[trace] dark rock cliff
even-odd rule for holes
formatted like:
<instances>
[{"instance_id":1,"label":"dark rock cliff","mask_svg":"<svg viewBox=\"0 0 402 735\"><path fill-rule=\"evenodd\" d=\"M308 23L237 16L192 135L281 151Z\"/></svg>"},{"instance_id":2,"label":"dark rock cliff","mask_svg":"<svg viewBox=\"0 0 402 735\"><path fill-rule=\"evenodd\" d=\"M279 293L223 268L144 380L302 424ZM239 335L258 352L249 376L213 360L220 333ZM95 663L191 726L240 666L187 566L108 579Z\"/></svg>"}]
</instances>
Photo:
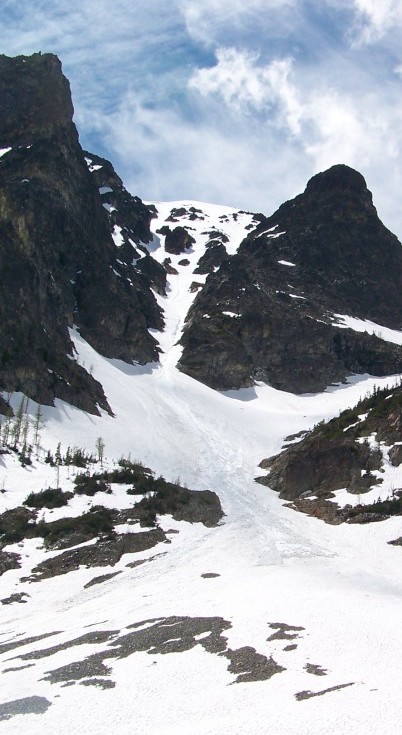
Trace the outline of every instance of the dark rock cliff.
<instances>
[{"instance_id":1,"label":"dark rock cliff","mask_svg":"<svg viewBox=\"0 0 402 735\"><path fill-rule=\"evenodd\" d=\"M255 380L262 380L280 389L301 392L318 391L352 373L391 374L402 370L402 349L370 335L336 327L334 314L345 314L395 328L402 327L402 248L397 238L386 229L379 219L363 177L352 169L340 164L310 180L304 193L281 206L275 214L263 220L243 241L236 255L224 259L218 271L210 274L190 310L182 339L184 349L179 365L181 370L214 388L223 390L252 385Z\"/></svg>"},{"instance_id":2,"label":"dark rock cliff","mask_svg":"<svg viewBox=\"0 0 402 735\"><path fill-rule=\"evenodd\" d=\"M402 386L377 390L370 396L363 399L353 408L349 408L327 423L319 424L303 438L290 444L279 455L263 460L259 466L269 473L256 479L261 483L278 492L281 498L291 501L292 507L330 522L367 522L402 513L402 488L393 488L389 498L354 508L347 504L341 509L333 502L328 502L337 490L346 489L349 493L360 496L372 489L381 490L384 468L390 464L396 467L402 464Z\"/></svg>"},{"instance_id":3,"label":"dark rock cliff","mask_svg":"<svg viewBox=\"0 0 402 735\"><path fill-rule=\"evenodd\" d=\"M73 109L68 81L63 77L59 60L51 54L36 54L30 57L0 58L0 149L7 149L0 159L0 388L9 391L20 390L39 402L51 403L56 396L89 411L98 411L97 406L108 408L102 387L76 362L68 328L76 325L85 339L104 355L142 363L159 359L156 343L148 331L149 327L162 328L162 317L150 288L150 277L142 275L131 256L137 242L151 240L149 224L154 211L126 193L110 164L104 163L105 178L113 179L116 199L121 218L130 209L128 228L132 236L132 244L127 241L125 251L114 243L111 231L118 219L111 223L110 206L104 207L100 187L109 185L97 182L80 146L76 129L72 121Z\"/></svg>"}]
</instances>

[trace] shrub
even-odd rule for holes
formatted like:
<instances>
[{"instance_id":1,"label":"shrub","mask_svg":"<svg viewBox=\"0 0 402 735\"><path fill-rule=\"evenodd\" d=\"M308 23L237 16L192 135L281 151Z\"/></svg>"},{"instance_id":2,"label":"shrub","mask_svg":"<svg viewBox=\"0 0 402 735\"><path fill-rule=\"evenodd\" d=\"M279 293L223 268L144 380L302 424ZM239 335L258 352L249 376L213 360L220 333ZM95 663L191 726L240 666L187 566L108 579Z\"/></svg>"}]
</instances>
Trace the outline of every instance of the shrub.
<instances>
[{"instance_id":1,"label":"shrub","mask_svg":"<svg viewBox=\"0 0 402 735\"><path fill-rule=\"evenodd\" d=\"M139 521L140 521L140 525L143 527L151 527L156 525L156 513L154 510L150 509L144 509L141 513Z\"/></svg>"},{"instance_id":2,"label":"shrub","mask_svg":"<svg viewBox=\"0 0 402 735\"><path fill-rule=\"evenodd\" d=\"M145 494L156 490L156 483L155 479L151 476L147 476L143 475L138 477L135 481L135 485L127 490L127 495L145 495Z\"/></svg>"},{"instance_id":3,"label":"shrub","mask_svg":"<svg viewBox=\"0 0 402 735\"><path fill-rule=\"evenodd\" d=\"M111 482L124 484L137 483L149 477L150 471L140 465L130 463L105 473L107 478Z\"/></svg>"},{"instance_id":4,"label":"shrub","mask_svg":"<svg viewBox=\"0 0 402 735\"><path fill-rule=\"evenodd\" d=\"M402 497L394 497L383 500L379 500L371 504L359 505L349 509L348 516L351 518L358 516L363 513L377 514L383 516L397 516L402 515Z\"/></svg>"},{"instance_id":5,"label":"shrub","mask_svg":"<svg viewBox=\"0 0 402 735\"><path fill-rule=\"evenodd\" d=\"M68 459L68 463L81 468L86 468L89 463L95 463L95 458L93 455L89 454L80 448L74 447L71 454L69 453Z\"/></svg>"},{"instance_id":6,"label":"shrub","mask_svg":"<svg viewBox=\"0 0 402 735\"><path fill-rule=\"evenodd\" d=\"M191 492L185 488L183 488L176 484L167 482L163 477L159 477L154 482L154 486L155 494L149 498L143 498L137 505L140 515L140 521L151 514L154 516L165 514L174 514L180 503L180 506L185 505L189 502L191 496Z\"/></svg>"},{"instance_id":7,"label":"shrub","mask_svg":"<svg viewBox=\"0 0 402 735\"><path fill-rule=\"evenodd\" d=\"M88 539L95 537L102 533L106 533L110 534L113 530L113 511L102 506L94 506L90 511L76 518L65 518L50 522L40 521L36 527L36 535L45 539L46 545L49 546L56 543L64 536L74 533L79 534Z\"/></svg>"},{"instance_id":8,"label":"shrub","mask_svg":"<svg viewBox=\"0 0 402 735\"><path fill-rule=\"evenodd\" d=\"M75 492L78 494L84 494L89 496L93 496L98 492L105 492L109 494L111 493L111 488L109 483L104 478L103 474L96 475L98 474L89 475L82 473L76 475L74 480L75 488Z\"/></svg>"},{"instance_id":9,"label":"shrub","mask_svg":"<svg viewBox=\"0 0 402 735\"><path fill-rule=\"evenodd\" d=\"M73 497L73 493L69 492L64 492L59 488L48 488L37 493L31 492L23 503L23 505L39 509L45 507L49 509L58 508L67 505L69 500Z\"/></svg>"}]
</instances>

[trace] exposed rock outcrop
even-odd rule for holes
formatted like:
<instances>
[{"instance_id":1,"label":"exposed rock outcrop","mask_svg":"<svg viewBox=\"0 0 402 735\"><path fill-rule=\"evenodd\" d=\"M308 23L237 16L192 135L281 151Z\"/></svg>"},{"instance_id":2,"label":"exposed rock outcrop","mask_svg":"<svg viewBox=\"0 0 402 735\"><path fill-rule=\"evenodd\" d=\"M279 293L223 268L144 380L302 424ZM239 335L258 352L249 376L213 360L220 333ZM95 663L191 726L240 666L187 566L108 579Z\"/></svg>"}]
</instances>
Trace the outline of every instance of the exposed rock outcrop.
<instances>
[{"instance_id":1,"label":"exposed rock outcrop","mask_svg":"<svg viewBox=\"0 0 402 735\"><path fill-rule=\"evenodd\" d=\"M21 557L18 554L9 552L0 551L0 576L10 569L15 569L21 567L20 561Z\"/></svg>"},{"instance_id":2,"label":"exposed rock outcrop","mask_svg":"<svg viewBox=\"0 0 402 735\"><path fill-rule=\"evenodd\" d=\"M2 100L0 116L0 215L0 333L2 348L0 358L0 387L9 391L20 390L41 403L51 403L58 397L92 412L109 407L101 385L77 363L68 328L76 325L85 339L104 355L142 363L158 359L158 348L147 328L162 328L162 316L149 286L150 278L141 275L126 251L124 259L110 233L110 206L105 209L98 183L89 169L72 120L73 109L68 81L62 74L60 61L51 54L35 54L31 57L0 58L0 93ZM106 181L113 180L122 216L127 216L134 243L151 239L149 224L153 211L126 193L111 166L104 162Z\"/></svg>"},{"instance_id":3,"label":"exposed rock outcrop","mask_svg":"<svg viewBox=\"0 0 402 735\"><path fill-rule=\"evenodd\" d=\"M400 462L402 418L402 386L375 391L373 395L364 399L353 409L348 409L327 423L317 425L306 437L284 449L279 455L263 460L259 465L269 473L256 479L262 484L278 492L280 497L291 502L291 507L334 524L345 522L364 523L383 520L393 515L402 515L402 490L394 488L387 497L365 504L338 506L334 494L337 490L345 489L353 495L360 495L378 487L380 495L384 463Z\"/></svg>"},{"instance_id":4,"label":"exposed rock outcrop","mask_svg":"<svg viewBox=\"0 0 402 735\"><path fill-rule=\"evenodd\" d=\"M124 554L136 553L148 549L165 540L165 535L160 528L139 533L123 534L114 539L99 541L96 545L79 547L72 550L67 550L60 554L44 560L34 568L32 576L27 581L36 581L68 573L84 565L88 567L113 566L119 561Z\"/></svg>"},{"instance_id":5,"label":"exposed rock outcrop","mask_svg":"<svg viewBox=\"0 0 402 735\"><path fill-rule=\"evenodd\" d=\"M386 229L379 219L362 176L346 166L340 165L312 178L303 194L281 206L275 214L261 222L241 244L237 254L222 261L218 272L210 274L190 310L182 339L184 349L179 364L181 370L212 387L223 390L249 386L259 379L279 388L299 393L318 391L352 373L389 374L402 369L402 349L375 336L338 327L334 314L345 314L373 321L394 328L402 327L402 248L397 238Z\"/></svg>"},{"instance_id":6,"label":"exposed rock outcrop","mask_svg":"<svg viewBox=\"0 0 402 735\"><path fill-rule=\"evenodd\" d=\"M319 432L313 434L300 443L287 449L272 462L269 474L266 478L259 478L260 482L279 492L281 498L292 500L307 493L320 497L328 498L335 491L346 487L350 493L363 493L378 481L371 473L372 469L378 469L381 464L380 460L381 456L371 450L368 444L358 444L350 437L334 437L326 441Z\"/></svg>"},{"instance_id":7,"label":"exposed rock outcrop","mask_svg":"<svg viewBox=\"0 0 402 735\"><path fill-rule=\"evenodd\" d=\"M165 251L171 254L178 255L186 252L194 243L195 241L186 228L182 226L178 226L171 230L168 226L164 226L160 232L166 236L165 243Z\"/></svg>"}]
</instances>

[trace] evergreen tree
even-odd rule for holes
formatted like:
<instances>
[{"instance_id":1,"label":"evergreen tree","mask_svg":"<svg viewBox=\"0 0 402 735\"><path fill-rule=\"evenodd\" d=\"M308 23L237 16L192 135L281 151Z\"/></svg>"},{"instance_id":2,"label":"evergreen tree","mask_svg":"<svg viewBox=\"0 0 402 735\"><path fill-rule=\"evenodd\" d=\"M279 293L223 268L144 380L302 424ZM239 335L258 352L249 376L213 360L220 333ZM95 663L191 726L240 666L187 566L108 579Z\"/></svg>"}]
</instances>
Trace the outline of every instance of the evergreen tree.
<instances>
[{"instance_id":1,"label":"evergreen tree","mask_svg":"<svg viewBox=\"0 0 402 735\"><path fill-rule=\"evenodd\" d=\"M64 459L64 463L67 467L67 479L70 479L70 467L72 463L72 458L70 446L68 446L67 449Z\"/></svg>"},{"instance_id":2,"label":"evergreen tree","mask_svg":"<svg viewBox=\"0 0 402 735\"><path fill-rule=\"evenodd\" d=\"M29 420L28 415L25 415L23 421L21 433L22 435L22 441L27 447L27 442L29 430Z\"/></svg>"},{"instance_id":3,"label":"evergreen tree","mask_svg":"<svg viewBox=\"0 0 402 735\"><path fill-rule=\"evenodd\" d=\"M45 459L45 463L47 463L51 465L52 466L54 466L54 460L53 456L50 451L51 450L47 450L46 458Z\"/></svg>"},{"instance_id":4,"label":"evergreen tree","mask_svg":"<svg viewBox=\"0 0 402 735\"><path fill-rule=\"evenodd\" d=\"M9 443L11 431L11 426L13 413L11 405L11 400L13 393L9 391L6 396L6 403L9 408L9 413L5 415L4 420L2 424L1 435L1 439L4 446L7 447Z\"/></svg>"}]
</instances>

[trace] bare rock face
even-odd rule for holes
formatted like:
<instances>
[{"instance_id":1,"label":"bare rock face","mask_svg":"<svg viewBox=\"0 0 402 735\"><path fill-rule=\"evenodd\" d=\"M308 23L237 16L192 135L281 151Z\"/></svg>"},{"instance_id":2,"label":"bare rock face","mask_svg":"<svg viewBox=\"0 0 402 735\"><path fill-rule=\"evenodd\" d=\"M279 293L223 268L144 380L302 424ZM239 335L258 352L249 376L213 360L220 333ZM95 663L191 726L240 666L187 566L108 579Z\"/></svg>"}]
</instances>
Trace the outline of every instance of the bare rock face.
<instances>
[{"instance_id":1,"label":"bare rock face","mask_svg":"<svg viewBox=\"0 0 402 735\"><path fill-rule=\"evenodd\" d=\"M281 389L298 393L318 391L352 373L368 373L380 376L400 371L402 364L402 349L372 336L336 326L335 314L344 314L373 321L392 328L402 327L402 248L397 238L386 229L379 219L363 177L348 166L338 165L312 178L303 194L284 204L269 218L265 218L244 240L236 255L223 259L217 272L211 272L189 312L182 342L184 349L178 368L215 389L224 390L249 386L259 379Z\"/></svg>"},{"instance_id":2,"label":"bare rock face","mask_svg":"<svg viewBox=\"0 0 402 735\"><path fill-rule=\"evenodd\" d=\"M31 57L0 58L0 149L7 149L0 158L0 387L9 391L20 390L39 402L51 404L56 396L93 413L108 406L101 385L76 362L68 327L76 326L93 347L106 356L142 363L159 359L156 343L148 331L149 327L162 328L162 317L150 288L150 278L141 274L129 257L121 258L111 235L110 207L104 208L100 188L93 176L79 143L76 129L72 121L73 109L68 81L63 77L59 60L51 54L36 54ZM130 225L134 244L142 239L151 240L149 222L154 213L137 199L133 208ZM130 196L120 185L116 194L123 208L130 205ZM108 176L113 178L113 170L109 163Z\"/></svg>"},{"instance_id":3,"label":"bare rock face","mask_svg":"<svg viewBox=\"0 0 402 735\"><path fill-rule=\"evenodd\" d=\"M172 231L169 227L165 226L164 230L166 231L165 250L169 253L178 255L185 252L194 244L195 240L189 233L186 228L179 226L175 227Z\"/></svg>"},{"instance_id":4,"label":"bare rock face","mask_svg":"<svg viewBox=\"0 0 402 735\"><path fill-rule=\"evenodd\" d=\"M0 126L2 142L9 146L30 146L33 142L33 135L39 139L49 138L60 133L63 128L71 134L73 108L68 80L61 74L61 64L57 57L50 54L43 55L39 53L29 57L21 56L12 58L0 55L0 93L2 101L0 113Z\"/></svg>"},{"instance_id":5,"label":"bare rock face","mask_svg":"<svg viewBox=\"0 0 402 735\"><path fill-rule=\"evenodd\" d=\"M219 241L213 241L209 243L204 255L199 260L197 267L194 271L195 274L207 274L212 272L221 265L222 261L226 258L227 254L226 249L223 243Z\"/></svg>"},{"instance_id":6,"label":"bare rock face","mask_svg":"<svg viewBox=\"0 0 402 735\"><path fill-rule=\"evenodd\" d=\"M402 515L402 489L394 489L388 498L352 507L349 503L340 509L334 499L334 492L343 489L354 495L360 495L381 486L384 464L398 464L400 460L402 416L402 386L378 390L358 403L356 407L347 409L327 423L318 424L308 435L287 447L278 455L262 461L260 465L268 474L256 480L278 492L280 497L291 502L291 507L331 523L364 523L383 520L393 515Z\"/></svg>"},{"instance_id":7,"label":"bare rock face","mask_svg":"<svg viewBox=\"0 0 402 735\"><path fill-rule=\"evenodd\" d=\"M373 486L377 480L370 470L373 464L374 458L367 444L356 444L353 439L345 437L335 437L327 441L322 441L322 437L318 434L294 447L290 447L273 462L269 475L265 478L259 478L260 482L279 492L281 498L292 500L306 493L313 494L318 497L327 498L336 490L346 487L352 493L361 493L370 489L370 482Z\"/></svg>"},{"instance_id":8,"label":"bare rock face","mask_svg":"<svg viewBox=\"0 0 402 735\"><path fill-rule=\"evenodd\" d=\"M21 557L18 554L9 552L0 551L0 576L7 571L11 569L16 569L21 567L20 560Z\"/></svg>"}]
</instances>

